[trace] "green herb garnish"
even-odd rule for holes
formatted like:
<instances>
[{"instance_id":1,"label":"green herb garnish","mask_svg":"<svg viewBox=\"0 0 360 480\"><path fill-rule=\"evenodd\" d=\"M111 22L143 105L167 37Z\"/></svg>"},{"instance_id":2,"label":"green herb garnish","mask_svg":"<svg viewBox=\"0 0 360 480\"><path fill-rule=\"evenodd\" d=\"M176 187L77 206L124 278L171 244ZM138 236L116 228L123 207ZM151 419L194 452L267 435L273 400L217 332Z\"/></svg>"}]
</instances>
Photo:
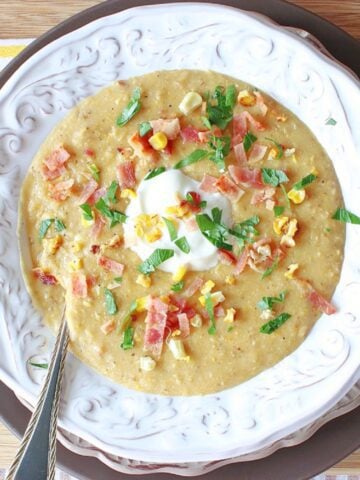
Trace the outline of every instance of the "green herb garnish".
<instances>
[{"instance_id":1,"label":"green herb garnish","mask_svg":"<svg viewBox=\"0 0 360 480\"><path fill-rule=\"evenodd\" d=\"M66 227L62 220L57 218L55 218L54 221L54 226L56 231L59 232L60 232L66 229Z\"/></svg>"},{"instance_id":2,"label":"green herb garnish","mask_svg":"<svg viewBox=\"0 0 360 480\"><path fill-rule=\"evenodd\" d=\"M353 213L343 208L338 208L332 217L332 218L341 222L355 224L360 224L360 217Z\"/></svg>"},{"instance_id":3,"label":"green herb garnish","mask_svg":"<svg viewBox=\"0 0 360 480\"><path fill-rule=\"evenodd\" d=\"M83 214L83 218L88 221L92 221L94 217L93 218L93 213L90 205L86 203L85 203L81 205L80 206L81 210L82 208Z\"/></svg>"},{"instance_id":4,"label":"green herb garnish","mask_svg":"<svg viewBox=\"0 0 360 480\"><path fill-rule=\"evenodd\" d=\"M178 239L174 242L181 251L187 254L190 252L190 246L185 236L182 237Z\"/></svg>"},{"instance_id":5,"label":"green herb garnish","mask_svg":"<svg viewBox=\"0 0 360 480\"><path fill-rule=\"evenodd\" d=\"M247 153L249 151L252 145L257 139L257 137L250 132L249 133L248 131L244 137L243 142L244 149Z\"/></svg>"},{"instance_id":6,"label":"green herb garnish","mask_svg":"<svg viewBox=\"0 0 360 480\"><path fill-rule=\"evenodd\" d=\"M278 256L274 261L271 266L266 269L263 273L261 279L263 279L272 274L274 270L278 267L278 265L279 261Z\"/></svg>"},{"instance_id":7,"label":"green herb garnish","mask_svg":"<svg viewBox=\"0 0 360 480\"><path fill-rule=\"evenodd\" d=\"M98 182L99 182L100 178L100 171L97 166L93 163L94 164L88 164L87 167L89 170L93 178Z\"/></svg>"},{"instance_id":8,"label":"green herb garnish","mask_svg":"<svg viewBox=\"0 0 360 480\"><path fill-rule=\"evenodd\" d=\"M134 347L134 331L135 331L134 327L130 326L128 326L124 332L123 337L123 341L120 346L123 350L127 350L130 349Z\"/></svg>"},{"instance_id":9,"label":"green herb garnish","mask_svg":"<svg viewBox=\"0 0 360 480\"><path fill-rule=\"evenodd\" d=\"M130 305L130 307L128 313L121 320L117 328L117 333L120 334L126 330L129 327L132 320L132 314L136 311L137 307L137 300L133 300Z\"/></svg>"},{"instance_id":10,"label":"green herb garnish","mask_svg":"<svg viewBox=\"0 0 360 480\"><path fill-rule=\"evenodd\" d=\"M161 167L155 168L148 173L144 178L144 180L148 180L157 176L165 172L166 171L166 167L162 166Z\"/></svg>"},{"instance_id":11,"label":"green herb garnish","mask_svg":"<svg viewBox=\"0 0 360 480\"><path fill-rule=\"evenodd\" d=\"M136 87L133 91L132 96L128 104L124 109L120 115L118 117L116 122L118 126L122 127L130 121L140 109L141 107L141 100L140 102L141 91L139 87Z\"/></svg>"},{"instance_id":12,"label":"green herb garnish","mask_svg":"<svg viewBox=\"0 0 360 480\"><path fill-rule=\"evenodd\" d=\"M196 217L196 221L201 232L206 239L218 248L229 250L233 249L232 245L226 242L226 238L228 234L228 229L216 219L211 219L208 214L197 214Z\"/></svg>"},{"instance_id":13,"label":"green herb garnish","mask_svg":"<svg viewBox=\"0 0 360 480\"><path fill-rule=\"evenodd\" d=\"M210 131L212 127L211 128L211 124L207 117L202 116L201 119L205 127L209 129Z\"/></svg>"},{"instance_id":14,"label":"green herb garnish","mask_svg":"<svg viewBox=\"0 0 360 480\"><path fill-rule=\"evenodd\" d=\"M184 281L182 280L172 285L171 288L172 291L177 292L181 291L184 287Z\"/></svg>"},{"instance_id":15,"label":"green herb garnish","mask_svg":"<svg viewBox=\"0 0 360 480\"><path fill-rule=\"evenodd\" d=\"M333 126L337 124L337 121L334 119L330 117L331 118L328 118L325 124L328 125L329 125Z\"/></svg>"},{"instance_id":16,"label":"green herb garnish","mask_svg":"<svg viewBox=\"0 0 360 480\"><path fill-rule=\"evenodd\" d=\"M228 86L225 92L225 105L233 109L234 109L236 102L236 89L235 85L231 85L229 86Z\"/></svg>"},{"instance_id":17,"label":"green herb garnish","mask_svg":"<svg viewBox=\"0 0 360 480\"><path fill-rule=\"evenodd\" d=\"M122 284L123 278L124 277L114 277L114 279L113 279L115 282L120 284L121 282Z\"/></svg>"},{"instance_id":18,"label":"green herb garnish","mask_svg":"<svg viewBox=\"0 0 360 480\"><path fill-rule=\"evenodd\" d=\"M139 265L138 269L142 274L148 275L155 271L158 266L170 258L174 256L174 250L170 249L155 249L153 253L141 264Z\"/></svg>"},{"instance_id":19,"label":"green herb garnish","mask_svg":"<svg viewBox=\"0 0 360 480\"><path fill-rule=\"evenodd\" d=\"M302 178L299 182L295 183L292 187L293 190L300 190L311 183L317 179L317 176L311 173L310 174Z\"/></svg>"},{"instance_id":20,"label":"green herb garnish","mask_svg":"<svg viewBox=\"0 0 360 480\"><path fill-rule=\"evenodd\" d=\"M106 193L104 197L103 198L107 205L113 204L117 203L116 193L118 188L118 184L116 181L112 181L112 182L108 188Z\"/></svg>"},{"instance_id":21,"label":"green herb garnish","mask_svg":"<svg viewBox=\"0 0 360 480\"><path fill-rule=\"evenodd\" d=\"M271 334L287 321L290 317L291 319L291 314L287 313L282 313L275 318L264 324L260 327L260 332L266 334Z\"/></svg>"},{"instance_id":22,"label":"green herb garnish","mask_svg":"<svg viewBox=\"0 0 360 480\"><path fill-rule=\"evenodd\" d=\"M104 291L105 300L105 304L106 310L109 315L115 315L118 311L117 305L113 294L108 288L105 288Z\"/></svg>"},{"instance_id":23,"label":"green herb garnish","mask_svg":"<svg viewBox=\"0 0 360 480\"><path fill-rule=\"evenodd\" d=\"M105 202L103 198L101 198L96 202L95 206L97 210L111 221L110 225L110 229L111 228L120 223L125 223L127 216L123 213L119 211L115 210L111 210Z\"/></svg>"},{"instance_id":24,"label":"green herb garnish","mask_svg":"<svg viewBox=\"0 0 360 480\"><path fill-rule=\"evenodd\" d=\"M280 184L280 187L284 196L287 208L290 210L291 210L291 204L289 199L285 188L283 184Z\"/></svg>"},{"instance_id":25,"label":"green herb garnish","mask_svg":"<svg viewBox=\"0 0 360 480\"><path fill-rule=\"evenodd\" d=\"M282 183L290 181L284 171L275 169L267 168L261 168L262 177L263 183L271 185L275 187L279 186Z\"/></svg>"},{"instance_id":26,"label":"green herb garnish","mask_svg":"<svg viewBox=\"0 0 360 480\"><path fill-rule=\"evenodd\" d=\"M277 159L281 159L284 153L282 145L277 142L273 139L268 137L265 137L266 140L270 141L277 147L278 151L278 152L275 158Z\"/></svg>"},{"instance_id":27,"label":"green herb garnish","mask_svg":"<svg viewBox=\"0 0 360 480\"><path fill-rule=\"evenodd\" d=\"M216 333L216 328L214 311L214 307L210 293L206 293L208 294L205 294L205 307L210 319L210 326L208 330L208 333L212 335Z\"/></svg>"},{"instance_id":28,"label":"green herb garnish","mask_svg":"<svg viewBox=\"0 0 360 480\"><path fill-rule=\"evenodd\" d=\"M218 137L211 135L208 143L212 151L209 156L209 159L215 163L221 172L225 170L225 165L224 158L229 154L231 146L231 138L228 136Z\"/></svg>"},{"instance_id":29,"label":"green herb garnish","mask_svg":"<svg viewBox=\"0 0 360 480\"><path fill-rule=\"evenodd\" d=\"M216 87L214 92L207 100L207 106L206 111L208 119L211 125L217 125L220 129L224 130L232 119L233 117L233 110L235 103L236 91L234 85L230 85L224 92L224 87L218 86Z\"/></svg>"},{"instance_id":30,"label":"green herb garnish","mask_svg":"<svg viewBox=\"0 0 360 480\"><path fill-rule=\"evenodd\" d=\"M165 217L162 217L162 218L165 223L166 227L167 227L170 239L172 241L176 240L177 236L177 231L175 226L173 222Z\"/></svg>"},{"instance_id":31,"label":"green herb garnish","mask_svg":"<svg viewBox=\"0 0 360 480\"><path fill-rule=\"evenodd\" d=\"M33 366L39 368L44 369L48 369L48 363L37 363L29 361L28 363Z\"/></svg>"},{"instance_id":32,"label":"green herb garnish","mask_svg":"<svg viewBox=\"0 0 360 480\"><path fill-rule=\"evenodd\" d=\"M208 157L210 153L206 150L199 149L194 151L186 157L179 161L174 167L176 169L181 169L185 167L195 163Z\"/></svg>"},{"instance_id":33,"label":"green herb garnish","mask_svg":"<svg viewBox=\"0 0 360 480\"><path fill-rule=\"evenodd\" d=\"M278 303L282 303L285 299L286 291L284 291L280 293L278 297L262 297L262 298L257 304L258 308L261 310L266 310L270 309L271 310L274 304Z\"/></svg>"},{"instance_id":34,"label":"green herb garnish","mask_svg":"<svg viewBox=\"0 0 360 480\"><path fill-rule=\"evenodd\" d=\"M45 237L47 232L54 220L55 219L44 219L46 220L42 220L39 227L39 238L41 241Z\"/></svg>"},{"instance_id":35,"label":"green herb garnish","mask_svg":"<svg viewBox=\"0 0 360 480\"><path fill-rule=\"evenodd\" d=\"M259 222L260 220L258 216L253 216L248 219L242 222L235 224L232 229L229 229L229 233L236 237L238 245L242 248L244 247L246 243L253 243L254 237L259 235L258 231L255 227Z\"/></svg>"},{"instance_id":36,"label":"green herb garnish","mask_svg":"<svg viewBox=\"0 0 360 480\"><path fill-rule=\"evenodd\" d=\"M231 325L227 328L227 332L231 332L234 328L235 327Z\"/></svg>"},{"instance_id":37,"label":"green herb garnish","mask_svg":"<svg viewBox=\"0 0 360 480\"><path fill-rule=\"evenodd\" d=\"M145 121L147 122L143 122L139 125L138 129L140 137L142 137L144 136L152 130L152 128L150 122Z\"/></svg>"},{"instance_id":38,"label":"green herb garnish","mask_svg":"<svg viewBox=\"0 0 360 480\"><path fill-rule=\"evenodd\" d=\"M274 206L273 211L274 211L274 215L275 217L279 217L284 212L285 208L284 206Z\"/></svg>"}]
</instances>

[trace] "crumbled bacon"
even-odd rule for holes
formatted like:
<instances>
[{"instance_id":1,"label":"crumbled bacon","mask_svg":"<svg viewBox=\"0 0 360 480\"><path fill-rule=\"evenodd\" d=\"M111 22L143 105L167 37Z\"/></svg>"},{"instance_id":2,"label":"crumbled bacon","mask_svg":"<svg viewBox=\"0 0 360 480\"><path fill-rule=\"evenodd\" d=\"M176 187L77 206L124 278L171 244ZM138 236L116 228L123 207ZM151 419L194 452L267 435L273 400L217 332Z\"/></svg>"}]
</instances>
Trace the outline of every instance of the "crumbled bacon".
<instances>
[{"instance_id":1,"label":"crumbled bacon","mask_svg":"<svg viewBox=\"0 0 360 480\"><path fill-rule=\"evenodd\" d=\"M92 177L84 186L80 195L78 199L78 204L80 205L86 202L94 193L98 188L98 184Z\"/></svg>"},{"instance_id":2,"label":"crumbled bacon","mask_svg":"<svg viewBox=\"0 0 360 480\"><path fill-rule=\"evenodd\" d=\"M259 109L260 112L262 116L265 116L267 114L268 110L268 108L264 101L262 94L258 91L255 91L253 92L256 98L256 105Z\"/></svg>"},{"instance_id":3,"label":"crumbled bacon","mask_svg":"<svg viewBox=\"0 0 360 480\"><path fill-rule=\"evenodd\" d=\"M96 155L95 154L94 150L90 148L86 148L84 151L85 155L92 157Z\"/></svg>"},{"instance_id":4,"label":"crumbled bacon","mask_svg":"<svg viewBox=\"0 0 360 480\"><path fill-rule=\"evenodd\" d=\"M35 268L34 267L33 272L36 278L40 280L44 285L54 285L58 283L56 277L53 275L45 272L40 268Z\"/></svg>"},{"instance_id":5,"label":"crumbled bacon","mask_svg":"<svg viewBox=\"0 0 360 480\"><path fill-rule=\"evenodd\" d=\"M122 163L116 167L117 175L118 180L121 188L127 188L131 189L135 187L136 183L135 170L133 161L129 160Z\"/></svg>"},{"instance_id":6,"label":"crumbled bacon","mask_svg":"<svg viewBox=\"0 0 360 480\"><path fill-rule=\"evenodd\" d=\"M214 309L214 315L216 318L220 318L225 316L225 311L221 304L217 305L216 305Z\"/></svg>"},{"instance_id":7,"label":"crumbled bacon","mask_svg":"<svg viewBox=\"0 0 360 480\"><path fill-rule=\"evenodd\" d=\"M69 152L62 146L61 146L52 151L50 155L45 159L43 163L49 172L54 172L60 169L60 167L64 166L67 161L70 157L71 156Z\"/></svg>"},{"instance_id":8,"label":"crumbled bacon","mask_svg":"<svg viewBox=\"0 0 360 480\"><path fill-rule=\"evenodd\" d=\"M241 274L244 270L247 264L249 257L249 248L250 247L246 246L238 259L234 269L234 274L237 275Z\"/></svg>"},{"instance_id":9,"label":"crumbled bacon","mask_svg":"<svg viewBox=\"0 0 360 480\"><path fill-rule=\"evenodd\" d=\"M233 202L237 202L242 196L245 192L241 189L239 188L237 184L232 181L227 175L222 175L217 179L216 184L215 184L220 193L221 193L228 198Z\"/></svg>"},{"instance_id":10,"label":"crumbled bacon","mask_svg":"<svg viewBox=\"0 0 360 480\"><path fill-rule=\"evenodd\" d=\"M104 270L109 271L115 274L115 275L122 276L124 269L124 265L116 261L105 256L101 255L98 259L97 261L98 265L104 269Z\"/></svg>"},{"instance_id":11,"label":"crumbled bacon","mask_svg":"<svg viewBox=\"0 0 360 480\"><path fill-rule=\"evenodd\" d=\"M203 285L204 284L204 280L201 278L200 277L196 277L190 284L186 289L183 294L186 297L190 297L194 295Z\"/></svg>"},{"instance_id":12,"label":"crumbled bacon","mask_svg":"<svg viewBox=\"0 0 360 480\"><path fill-rule=\"evenodd\" d=\"M296 278L293 280L314 307L320 310L324 313L328 315L334 314L337 311L335 307L318 292L315 289L309 281L302 279Z\"/></svg>"},{"instance_id":13,"label":"crumbled bacon","mask_svg":"<svg viewBox=\"0 0 360 480\"><path fill-rule=\"evenodd\" d=\"M94 193L87 199L87 203L92 206L93 205L101 198L105 196L106 192L106 188L105 187L101 187L94 191Z\"/></svg>"},{"instance_id":14,"label":"crumbled bacon","mask_svg":"<svg viewBox=\"0 0 360 480\"><path fill-rule=\"evenodd\" d=\"M243 166L247 164L247 156L244 147L243 142L242 142L235 145L234 146L234 151L235 157L237 161L239 166Z\"/></svg>"},{"instance_id":15,"label":"crumbled bacon","mask_svg":"<svg viewBox=\"0 0 360 480\"><path fill-rule=\"evenodd\" d=\"M201 133L201 131L192 126L188 125L180 130L180 135L182 139L184 143L190 142L188 143L198 143L200 142L199 133Z\"/></svg>"},{"instance_id":16,"label":"crumbled bacon","mask_svg":"<svg viewBox=\"0 0 360 480\"><path fill-rule=\"evenodd\" d=\"M236 264L237 263L237 259L235 255L231 252L227 250L222 249L218 249L218 255L220 259L221 262L228 265Z\"/></svg>"},{"instance_id":17,"label":"crumbled bacon","mask_svg":"<svg viewBox=\"0 0 360 480\"><path fill-rule=\"evenodd\" d=\"M178 117L173 119L159 119L150 121L151 126L154 134L160 131L164 133L169 140L173 140L176 139L180 132L180 123Z\"/></svg>"},{"instance_id":18,"label":"crumbled bacon","mask_svg":"<svg viewBox=\"0 0 360 480\"><path fill-rule=\"evenodd\" d=\"M255 143L252 147L250 152L248 160L251 162L257 162L263 159L268 147L264 145L258 144L260 143Z\"/></svg>"},{"instance_id":19,"label":"crumbled bacon","mask_svg":"<svg viewBox=\"0 0 360 480\"><path fill-rule=\"evenodd\" d=\"M92 254L96 254L100 252L100 245L94 245L96 244L90 246L90 251Z\"/></svg>"},{"instance_id":20,"label":"crumbled bacon","mask_svg":"<svg viewBox=\"0 0 360 480\"><path fill-rule=\"evenodd\" d=\"M245 110L238 115L233 116L233 145L236 145L242 141L248 131L248 123L254 129L258 131L262 131L266 129L262 124L262 123L256 120L249 112Z\"/></svg>"},{"instance_id":21,"label":"crumbled bacon","mask_svg":"<svg viewBox=\"0 0 360 480\"><path fill-rule=\"evenodd\" d=\"M86 276L84 273L80 272L74 272L71 276L71 291L72 295L73 295L80 298L86 298L88 293L87 282Z\"/></svg>"},{"instance_id":22,"label":"crumbled bacon","mask_svg":"<svg viewBox=\"0 0 360 480\"><path fill-rule=\"evenodd\" d=\"M216 193L217 191L216 185L217 179L217 178L207 174L204 174L203 178L199 186L199 188L205 192L210 193Z\"/></svg>"},{"instance_id":23,"label":"crumbled bacon","mask_svg":"<svg viewBox=\"0 0 360 480\"><path fill-rule=\"evenodd\" d=\"M59 202L65 200L70 196L71 190L74 184L74 180L73 179L69 179L69 180L62 181L55 184L49 184L49 196L55 200Z\"/></svg>"},{"instance_id":24,"label":"crumbled bacon","mask_svg":"<svg viewBox=\"0 0 360 480\"><path fill-rule=\"evenodd\" d=\"M256 168L252 169L237 166L233 165L229 165L229 172L235 183L239 184L246 187L259 188L265 188L263 183L261 174L261 170Z\"/></svg>"},{"instance_id":25,"label":"crumbled bacon","mask_svg":"<svg viewBox=\"0 0 360 480\"><path fill-rule=\"evenodd\" d=\"M274 204L275 206L274 197L276 193L276 189L272 187L267 187L259 190L254 193L251 199L251 205L253 205L257 206L263 203L265 203L266 208L272 211Z\"/></svg>"},{"instance_id":26,"label":"crumbled bacon","mask_svg":"<svg viewBox=\"0 0 360 480\"><path fill-rule=\"evenodd\" d=\"M138 132L135 132L128 140L129 145L133 148L135 155L141 158L144 158L152 162L156 161L158 157L157 153L150 144L148 140L151 136L151 132L141 137Z\"/></svg>"},{"instance_id":27,"label":"crumbled bacon","mask_svg":"<svg viewBox=\"0 0 360 480\"><path fill-rule=\"evenodd\" d=\"M94 225L92 226L91 233L91 237L95 239L97 239L101 233L102 230L106 222L105 221L101 215L96 214L95 219Z\"/></svg>"},{"instance_id":28,"label":"crumbled bacon","mask_svg":"<svg viewBox=\"0 0 360 480\"><path fill-rule=\"evenodd\" d=\"M66 173L66 169L64 166L60 166L58 169L51 171L44 165L42 165L42 173L45 179L50 181L58 178L64 174Z\"/></svg>"},{"instance_id":29,"label":"crumbled bacon","mask_svg":"<svg viewBox=\"0 0 360 480\"><path fill-rule=\"evenodd\" d=\"M201 205L200 207L201 201L201 197L199 193L192 191L188 192L187 191L187 195L191 197L192 200L190 201L186 199L187 200L182 200L180 203L180 207L186 205L192 213L199 213L201 210Z\"/></svg>"},{"instance_id":30,"label":"crumbled bacon","mask_svg":"<svg viewBox=\"0 0 360 480\"><path fill-rule=\"evenodd\" d=\"M163 345L164 335L167 317L168 305L157 298L152 297L149 301L147 315L145 321L144 347L144 351L151 354L156 358L160 357Z\"/></svg>"},{"instance_id":31,"label":"crumbled bacon","mask_svg":"<svg viewBox=\"0 0 360 480\"><path fill-rule=\"evenodd\" d=\"M190 325L188 315L187 317L186 313L181 313L177 315L179 326L179 328L181 332L181 336L184 338L190 335Z\"/></svg>"}]
</instances>

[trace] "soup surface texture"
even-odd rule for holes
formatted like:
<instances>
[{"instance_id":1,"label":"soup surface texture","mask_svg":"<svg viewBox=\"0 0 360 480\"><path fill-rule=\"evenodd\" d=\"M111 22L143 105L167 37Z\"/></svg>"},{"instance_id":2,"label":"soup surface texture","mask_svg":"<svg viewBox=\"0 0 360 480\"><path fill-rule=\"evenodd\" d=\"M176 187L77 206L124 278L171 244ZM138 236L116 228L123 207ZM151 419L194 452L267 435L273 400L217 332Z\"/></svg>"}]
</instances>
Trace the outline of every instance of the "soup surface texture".
<instances>
[{"instance_id":1,"label":"soup surface texture","mask_svg":"<svg viewBox=\"0 0 360 480\"><path fill-rule=\"evenodd\" d=\"M56 328L65 301L73 353L91 367L124 386L142 391L170 395L188 395L212 393L234 386L271 367L297 348L322 312L330 315L335 309L329 302L340 275L345 234L343 224L330 218L343 200L331 161L307 127L287 109L252 87L232 78L210 71L163 71L117 82L79 103L50 134L34 158L23 186L20 208L20 221L25 223L32 265L23 265L28 290L49 327Z\"/></svg>"}]
</instances>

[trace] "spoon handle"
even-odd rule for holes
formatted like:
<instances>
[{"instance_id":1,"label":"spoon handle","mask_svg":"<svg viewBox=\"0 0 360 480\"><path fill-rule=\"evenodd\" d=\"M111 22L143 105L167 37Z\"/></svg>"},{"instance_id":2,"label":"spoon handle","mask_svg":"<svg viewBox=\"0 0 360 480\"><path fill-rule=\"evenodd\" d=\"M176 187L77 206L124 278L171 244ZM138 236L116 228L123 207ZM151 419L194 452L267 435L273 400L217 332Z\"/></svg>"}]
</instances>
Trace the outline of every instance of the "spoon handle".
<instances>
[{"instance_id":1,"label":"spoon handle","mask_svg":"<svg viewBox=\"0 0 360 480\"><path fill-rule=\"evenodd\" d=\"M57 417L59 405L61 381L64 368L64 363L67 347L69 340L69 334L64 310L61 325L58 332L54 349L51 358L45 381L35 408L26 430L18 451L6 475L5 480L27 480L31 479L42 480L53 480L55 476L56 454L56 443Z\"/></svg>"}]
</instances>

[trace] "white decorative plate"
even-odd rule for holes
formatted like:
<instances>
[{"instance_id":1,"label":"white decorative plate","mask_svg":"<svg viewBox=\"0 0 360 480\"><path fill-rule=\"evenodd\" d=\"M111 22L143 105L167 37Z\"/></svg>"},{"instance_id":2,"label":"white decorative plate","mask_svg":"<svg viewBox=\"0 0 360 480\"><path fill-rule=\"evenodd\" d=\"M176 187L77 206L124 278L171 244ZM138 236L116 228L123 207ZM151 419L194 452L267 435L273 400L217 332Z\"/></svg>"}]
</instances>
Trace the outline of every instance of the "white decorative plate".
<instances>
[{"instance_id":1,"label":"white decorative plate","mask_svg":"<svg viewBox=\"0 0 360 480\"><path fill-rule=\"evenodd\" d=\"M22 180L34 154L50 130L78 101L118 78L140 75L153 70L183 68L212 69L252 83L288 107L310 127L332 158L342 189L346 206L350 211L358 211L360 203L360 141L358 115L360 107L359 83L349 73L299 38L263 18L231 8L215 5L185 3L134 8L95 21L45 46L22 65L5 85L0 94L0 349L0 378L30 404L34 404L42 374L27 366L28 358L47 359L53 343L53 337L32 307L21 277L16 237L17 203ZM165 397L134 392L117 385L95 373L72 356L68 355L60 420L63 438L79 437L109 455L134 459L134 470L143 462L174 464L194 462L183 468L169 465L166 470L188 475L204 472L242 455L264 455L287 443L280 440L316 420L338 402L360 378L360 257L360 228L350 225L347 229L344 263L341 278L333 299L340 311L334 316L320 318L308 337L298 350L275 366L243 384L217 394L200 397ZM344 402L355 407L359 394L356 388ZM336 119L336 125L325 124L329 117ZM26 249L25 238L20 234L20 240Z\"/></svg>"}]
</instances>

